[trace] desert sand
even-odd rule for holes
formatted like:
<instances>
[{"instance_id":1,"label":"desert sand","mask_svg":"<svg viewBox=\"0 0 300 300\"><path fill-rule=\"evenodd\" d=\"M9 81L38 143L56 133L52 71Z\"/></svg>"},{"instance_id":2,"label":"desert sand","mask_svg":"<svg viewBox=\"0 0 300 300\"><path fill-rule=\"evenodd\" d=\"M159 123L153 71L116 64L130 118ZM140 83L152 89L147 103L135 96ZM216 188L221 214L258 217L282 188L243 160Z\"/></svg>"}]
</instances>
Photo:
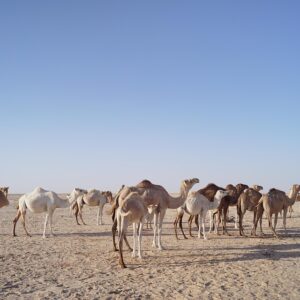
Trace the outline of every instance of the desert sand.
<instances>
[{"instance_id":1,"label":"desert sand","mask_svg":"<svg viewBox=\"0 0 300 300\"><path fill-rule=\"evenodd\" d=\"M129 268L122 270L118 264L118 253L112 251L111 227L111 217L105 214L104 219L105 225L96 226L97 208L84 207L83 217L88 225L76 225L75 218L70 215L69 209L57 209L54 214L54 230L56 237L42 238L44 215L27 213L27 227L32 237L26 237L20 221L17 226L17 237L12 238L12 221L15 215L18 195L9 195L10 206L0 209L0 299L60 299L64 298L83 299L157 299L165 298L188 299L300 299L300 203L296 203L293 216L287 220L288 234L283 236L282 219L278 219L278 232L282 235L280 239L273 238L267 226L267 219L262 220L266 236L262 238L240 237L232 222L228 224L230 236L209 234L206 242L195 237L184 241L180 233L181 240L177 241L174 234L173 223L176 214L176 210L168 210L163 228L162 240L166 250L161 252L152 248L152 231L145 229L142 243L144 260L133 259L128 251L124 251L124 259ZM252 212L247 212L245 218L245 234L250 234ZM183 224L187 232L187 222ZM105 211L110 208L107 204Z\"/></svg>"}]
</instances>

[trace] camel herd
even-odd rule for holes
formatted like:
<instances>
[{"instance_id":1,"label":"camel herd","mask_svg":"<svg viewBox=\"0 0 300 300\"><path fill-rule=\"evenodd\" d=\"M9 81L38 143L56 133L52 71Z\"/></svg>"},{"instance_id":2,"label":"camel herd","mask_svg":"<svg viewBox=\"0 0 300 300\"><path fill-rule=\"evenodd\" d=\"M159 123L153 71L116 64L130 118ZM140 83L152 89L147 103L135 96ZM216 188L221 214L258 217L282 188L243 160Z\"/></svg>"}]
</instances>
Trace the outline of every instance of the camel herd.
<instances>
[{"instance_id":1,"label":"camel herd","mask_svg":"<svg viewBox=\"0 0 300 300\"><path fill-rule=\"evenodd\" d=\"M222 222L222 232L229 235L226 224L228 217L228 210L230 206L236 207L235 225L241 236L245 236L243 225L243 219L246 211L253 211L253 226L250 234L255 236L258 222L260 223L260 234L263 235L262 226L262 218L265 213L274 236L278 237L276 230L277 221L279 212L283 217L283 226L286 231L286 221L288 210L292 214L292 207L296 200L300 200L300 185L294 184L288 194L275 188L270 189L267 193L261 194L263 187L258 185L249 186L240 183L235 186L230 184L223 188L212 183L203 188L196 191L191 191L192 187L199 182L198 177L181 181L179 196L175 197L171 196L161 185L152 184L149 180L144 180L135 186L122 186L114 196L110 191L88 190L76 188L64 199L53 192L38 188L20 197L17 208L17 214L13 221L13 236L16 236L16 226L20 217L26 235L31 236L26 228L25 218L27 210L33 213L46 213L43 234L45 239L47 226L49 223L50 235L54 236L52 224L53 214L56 208L69 208L75 216L77 224L79 225L78 216L83 224L82 212L84 205L98 206L97 225L102 225L103 207L108 202L111 206L110 212L113 221L112 230L113 249L118 251L115 239L116 233L118 233L119 262L122 267L126 267L123 257L123 240L132 252L132 256L142 258L141 244L144 223L153 221L153 242L152 246L160 250L164 249L161 239L163 222L167 209L177 209L177 214L174 223L175 235L178 240L177 226L179 226L184 237L186 239L182 224L182 216L186 213L190 216L188 221L190 237L192 236L191 229L194 218L198 229L198 236L207 239L205 228L205 218L209 211L210 223L209 232L214 231L219 234L218 228ZM8 187L2 187L0 191L0 208L8 205ZM126 237L127 228L131 223L133 227L133 247L131 248ZM273 213L275 216L274 225L272 221Z\"/></svg>"}]
</instances>

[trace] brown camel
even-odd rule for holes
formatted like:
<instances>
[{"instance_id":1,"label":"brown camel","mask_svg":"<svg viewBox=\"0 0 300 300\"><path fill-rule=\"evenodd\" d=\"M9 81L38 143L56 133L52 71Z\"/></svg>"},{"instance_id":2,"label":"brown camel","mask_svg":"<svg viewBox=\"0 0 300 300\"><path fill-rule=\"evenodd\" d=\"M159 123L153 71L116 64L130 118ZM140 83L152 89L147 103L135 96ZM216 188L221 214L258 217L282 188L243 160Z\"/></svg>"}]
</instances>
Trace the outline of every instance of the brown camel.
<instances>
[{"instance_id":1,"label":"brown camel","mask_svg":"<svg viewBox=\"0 0 300 300\"><path fill-rule=\"evenodd\" d=\"M253 234L253 230L255 222L255 219L257 211L257 206L262 196L262 195L259 191L263 189L263 187L258 185L255 185L251 188L246 189L240 196L239 195L237 208L239 219L239 231L241 236L245 236L243 226L243 218L247 210L249 211L253 211L254 215L253 216L253 226L251 234ZM260 230L263 235L262 228L262 217L260 220Z\"/></svg>"},{"instance_id":2,"label":"brown camel","mask_svg":"<svg viewBox=\"0 0 300 300\"><path fill-rule=\"evenodd\" d=\"M0 190L0 208L4 207L5 206L9 205L9 202L7 196L8 198L8 189L10 188L6 187L1 187Z\"/></svg>"},{"instance_id":3,"label":"brown camel","mask_svg":"<svg viewBox=\"0 0 300 300\"><path fill-rule=\"evenodd\" d=\"M248 188L248 185L242 184L240 183L235 186L231 185L233 184L226 185L226 189L230 195L223 197L217 211L214 214L218 213L218 222L217 227L216 229L218 234L218 228L220 224L222 218L222 226L223 234L225 234L225 232L228 236L229 234L226 227L227 215L228 210L229 206L237 206L238 200L239 197L244 190Z\"/></svg>"},{"instance_id":4,"label":"brown camel","mask_svg":"<svg viewBox=\"0 0 300 300\"><path fill-rule=\"evenodd\" d=\"M115 198L115 202L112 208L112 212L114 215L114 211L127 196L131 192L137 192L142 198L144 202L147 207L152 206L158 207L155 210L153 227L154 231L153 246L160 250L164 250L163 249L161 242L162 226L164 217L167 209L175 209L181 206L184 202L191 188L197 183L199 183L199 178L195 178L191 179L183 180L181 183L179 196L173 198L162 186L153 184L148 180L144 180L138 184L134 187L126 187L119 193L118 197ZM112 228L114 249L116 250L115 238L116 226L116 220L115 220Z\"/></svg>"},{"instance_id":5,"label":"brown camel","mask_svg":"<svg viewBox=\"0 0 300 300\"><path fill-rule=\"evenodd\" d=\"M282 191L275 189L270 189L268 193L262 196L258 204L257 209L257 213L255 221L254 232L254 236L256 233L256 229L258 221L262 218L263 212L265 211L269 221L269 225L275 237L278 237L275 230L276 230L277 221L279 212L280 214L283 210L283 226L286 233L286 219L288 207L294 204L298 192L296 191L299 189L299 185L293 185L290 194L289 192L290 197ZM272 223L272 215L275 214L274 225L273 227Z\"/></svg>"}]
</instances>

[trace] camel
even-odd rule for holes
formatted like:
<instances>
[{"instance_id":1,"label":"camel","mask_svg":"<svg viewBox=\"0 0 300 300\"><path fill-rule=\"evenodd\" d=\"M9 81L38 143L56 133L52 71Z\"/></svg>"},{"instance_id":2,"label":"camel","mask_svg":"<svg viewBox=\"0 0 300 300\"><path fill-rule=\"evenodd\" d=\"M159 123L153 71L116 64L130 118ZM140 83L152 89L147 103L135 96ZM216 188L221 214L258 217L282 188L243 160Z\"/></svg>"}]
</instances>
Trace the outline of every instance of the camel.
<instances>
[{"instance_id":1,"label":"camel","mask_svg":"<svg viewBox=\"0 0 300 300\"><path fill-rule=\"evenodd\" d=\"M226 188L229 194L223 198L222 199L220 204L217 210L214 214L218 213L218 217L217 232L218 234L218 228L220 224L222 218L222 226L223 234L225 234L230 235L227 230L226 225L227 218L227 214L229 206L237 206L239 196L244 190L248 188L248 185L242 184L240 183L235 186L231 184L227 185ZM237 225L237 217L235 221Z\"/></svg>"},{"instance_id":2,"label":"camel","mask_svg":"<svg viewBox=\"0 0 300 300\"><path fill-rule=\"evenodd\" d=\"M27 209L34 213L46 213L45 221L44 225L43 238L46 238L46 229L49 219L50 232L51 236L54 236L52 225L52 220L53 214L56 208L64 208L69 207L72 202L83 196L85 191L80 189L74 189L68 198L68 200L65 200L59 197L56 193L37 187L31 192L20 197L19 201L17 214L13 221L13 236L17 236L16 235L15 231L18 220L21 216L24 229L27 236L31 236L28 232L25 225L25 218Z\"/></svg>"},{"instance_id":3,"label":"camel","mask_svg":"<svg viewBox=\"0 0 300 300\"><path fill-rule=\"evenodd\" d=\"M0 208L4 207L5 206L9 205L8 196L8 189L10 188L6 187L1 187L0 190Z\"/></svg>"},{"instance_id":4,"label":"camel","mask_svg":"<svg viewBox=\"0 0 300 300\"><path fill-rule=\"evenodd\" d=\"M247 210L249 211L253 211L253 226L251 234L253 234L253 230L257 211L257 207L258 203L262 196L263 195L259 192L264 188L261 186L257 185L253 185L252 188L245 189L241 194L238 199L238 203L237 208L239 219L239 232L241 236L245 236L243 226L243 218ZM260 228L261 234L263 234L262 227L262 217L260 220Z\"/></svg>"},{"instance_id":5,"label":"camel","mask_svg":"<svg viewBox=\"0 0 300 300\"><path fill-rule=\"evenodd\" d=\"M125 187L119 194L115 199L115 202L112 208L112 215L114 210L118 207L130 192L136 192L141 195L144 202L147 207L152 206L156 207L154 215L154 222L153 226L154 232L153 242L152 246L160 250L164 249L161 242L162 226L164 217L167 209L175 209L181 206L184 202L191 188L197 183L199 183L199 179L197 178L190 179L184 180L181 183L179 196L173 198L162 186L153 184L148 180L144 180L138 184L134 187ZM112 228L114 250L116 251L115 237L116 227L116 220Z\"/></svg>"},{"instance_id":6,"label":"camel","mask_svg":"<svg viewBox=\"0 0 300 300\"><path fill-rule=\"evenodd\" d=\"M217 190L214 197L214 201L212 202L199 192L200 191L194 192L190 192L183 206L177 209L178 214L174 223L175 231L176 238L178 239L177 230L177 223L182 220L182 218L184 211L193 216L198 216L199 221L198 222L199 226L198 231L198 238L202 237L201 236L201 229L200 222L203 229L203 238L207 241L207 237L205 233L205 219L207 212L213 210L217 209L219 205L222 198L229 194L228 192L223 190ZM182 222L180 222L180 227L183 234L184 238L186 238L185 234L184 234L182 226ZM211 218L212 221L212 214L210 214ZM211 226L211 221L210 224Z\"/></svg>"},{"instance_id":7,"label":"camel","mask_svg":"<svg viewBox=\"0 0 300 300\"><path fill-rule=\"evenodd\" d=\"M274 188L270 189L268 193L263 195L260 200L257 206L257 212L255 220L255 226L254 224L253 234L256 235L256 230L258 221L262 218L263 212L265 211L269 222L269 226L272 231L274 236L278 238L278 236L275 230L276 230L278 215L283 210L283 226L286 233L286 219L288 207L294 204L297 194L299 190L299 185L293 185L289 194L289 196L282 191L278 190ZM272 215L275 214L274 227L272 223Z\"/></svg>"},{"instance_id":8,"label":"camel","mask_svg":"<svg viewBox=\"0 0 300 300\"><path fill-rule=\"evenodd\" d=\"M143 199L143 197L136 192L131 192L125 198L117 209L116 212L117 225L119 238L119 262L122 268L126 268L123 258L123 240L126 234L127 228L131 222L133 226L133 248L132 257L136 257L136 244L138 244L138 257L142 260L141 246L142 234L142 230L145 218L148 213L147 207ZM138 235L136 234L138 230Z\"/></svg>"},{"instance_id":9,"label":"camel","mask_svg":"<svg viewBox=\"0 0 300 300\"><path fill-rule=\"evenodd\" d=\"M97 225L103 225L102 218L104 205L107 203L112 203L113 201L112 193L109 191L101 191L93 189L84 194L82 198L77 198L77 201L72 204L71 209L74 213L76 219L77 225L81 225L78 221L78 214L83 224L86 225L84 221L83 222L82 213L83 205L94 206L98 206L97 221Z\"/></svg>"},{"instance_id":10,"label":"camel","mask_svg":"<svg viewBox=\"0 0 300 300\"><path fill-rule=\"evenodd\" d=\"M208 183L206 187L199 189L196 193L203 196L209 200L210 201L214 201L214 197L217 191L220 190L224 190L224 189L212 183ZM179 222L179 226L185 239L187 239L183 231L182 225L182 221L184 213L184 210L181 209L181 207L176 210L178 210L176 218L174 222L175 234L177 239L178 239L177 232L177 225ZM197 226L198 230L199 230L198 216L190 215L188 222L189 228L189 233L192 238L193 236L191 230L192 222L195 216L195 222Z\"/></svg>"},{"instance_id":11,"label":"camel","mask_svg":"<svg viewBox=\"0 0 300 300\"><path fill-rule=\"evenodd\" d=\"M293 201L291 201L291 205L289 205L288 209L290 214L289 216L291 219L291 217L293 210L292 206L294 205L295 201L297 201L298 194L300 190L300 185L294 184L290 190L289 195L288 193L288 197Z\"/></svg>"}]
</instances>

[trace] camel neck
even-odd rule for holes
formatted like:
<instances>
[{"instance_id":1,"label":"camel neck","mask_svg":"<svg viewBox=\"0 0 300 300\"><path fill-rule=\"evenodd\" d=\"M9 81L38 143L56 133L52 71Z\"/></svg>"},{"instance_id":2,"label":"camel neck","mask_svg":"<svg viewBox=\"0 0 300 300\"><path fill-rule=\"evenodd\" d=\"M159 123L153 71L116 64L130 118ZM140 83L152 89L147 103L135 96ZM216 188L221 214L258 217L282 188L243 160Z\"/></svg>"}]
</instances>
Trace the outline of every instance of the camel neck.
<instances>
[{"instance_id":1,"label":"camel neck","mask_svg":"<svg viewBox=\"0 0 300 300\"><path fill-rule=\"evenodd\" d=\"M181 185L180 191L180 195L176 197L174 197L169 195L168 208L173 209L175 209L183 205L186 199L188 191L183 187Z\"/></svg>"},{"instance_id":2,"label":"camel neck","mask_svg":"<svg viewBox=\"0 0 300 300\"><path fill-rule=\"evenodd\" d=\"M291 200L295 200L297 196L298 192L294 187L295 186L293 186L290 191L288 196Z\"/></svg>"}]
</instances>

